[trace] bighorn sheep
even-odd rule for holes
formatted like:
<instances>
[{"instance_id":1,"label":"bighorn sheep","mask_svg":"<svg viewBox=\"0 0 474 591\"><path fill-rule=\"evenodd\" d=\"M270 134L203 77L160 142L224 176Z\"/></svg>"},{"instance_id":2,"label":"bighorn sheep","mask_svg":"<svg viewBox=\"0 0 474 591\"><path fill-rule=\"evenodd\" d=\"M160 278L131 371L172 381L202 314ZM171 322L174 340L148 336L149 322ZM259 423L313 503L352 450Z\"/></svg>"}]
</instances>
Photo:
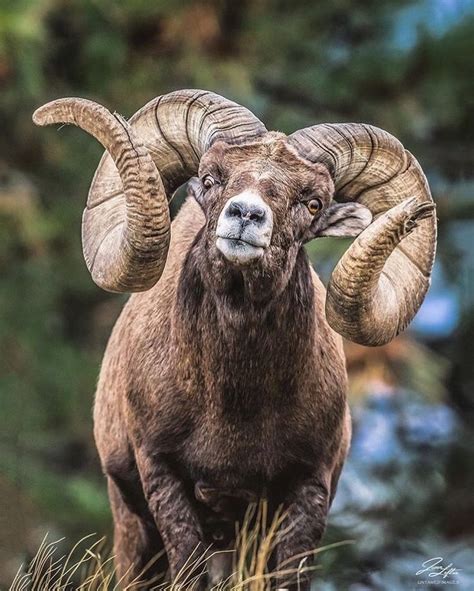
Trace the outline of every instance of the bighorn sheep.
<instances>
[{"instance_id":1,"label":"bighorn sheep","mask_svg":"<svg viewBox=\"0 0 474 591\"><path fill-rule=\"evenodd\" d=\"M213 93L199 90L183 90L164 95L148 103L128 121L89 100L68 98L51 102L34 112L36 124L73 123L96 137L106 149L92 182L82 226L84 256L95 283L113 292L143 292L132 295L118 320L106 350L95 400L95 437L108 484L115 525L115 552L119 572L127 582L141 573L152 556L165 549L171 577L175 576L196 548L215 543L216 528L241 517L249 500L264 496L272 508L282 503L292 527L276 548L275 565L292 566L291 558L314 549L320 540L350 440L350 417L346 397L346 374L341 335L364 345L386 344L409 324L422 302L429 285L436 240L434 205L425 176L415 158L389 133L365 124L316 125L288 135L268 131L250 111ZM332 273L327 294L307 259L303 244L318 236L357 236ZM168 201L178 187L198 173L190 182L191 195L170 227ZM152 577L160 566L148 567L147 576ZM207 587L204 575L199 588ZM298 588L309 589L307 580Z\"/></svg>"}]
</instances>

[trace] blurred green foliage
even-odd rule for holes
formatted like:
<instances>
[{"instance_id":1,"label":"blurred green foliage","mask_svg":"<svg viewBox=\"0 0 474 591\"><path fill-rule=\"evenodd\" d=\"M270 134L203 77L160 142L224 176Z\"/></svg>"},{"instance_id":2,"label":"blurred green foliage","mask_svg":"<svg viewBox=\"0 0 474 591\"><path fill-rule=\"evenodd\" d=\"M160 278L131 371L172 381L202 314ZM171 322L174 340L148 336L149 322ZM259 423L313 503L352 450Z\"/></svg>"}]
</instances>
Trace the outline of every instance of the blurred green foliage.
<instances>
[{"instance_id":1,"label":"blurred green foliage","mask_svg":"<svg viewBox=\"0 0 474 591\"><path fill-rule=\"evenodd\" d=\"M394 41L400 9L422 5L412 0L337 0L311 3L276 0L206 1L132 0L4 0L0 5L0 264L2 271L0 286L0 478L18 498L2 497L0 545L7 546L22 519L27 525L20 547L31 549L38 539L28 533L35 523L74 536L107 529L109 521L105 489L93 447L90 411L102 350L124 298L105 294L93 285L83 263L79 241L81 211L101 148L83 133L72 129L36 129L30 120L34 108L58 96L76 95L95 99L128 116L152 98L177 88L196 87L211 89L248 106L272 128L286 132L322 121L364 121L390 130L416 154L428 174L440 204L441 232L440 260L454 286L463 287L469 253L462 258L452 223L471 224L474 211L471 197L474 125L472 61L474 53L474 16L468 14L444 32L421 27L414 44L405 46ZM310 245L311 256L323 269L342 247L330 241ZM460 399L465 408L472 408L472 394L463 392ZM473 377L468 361L459 370L467 380ZM12 559L7 549L0 559ZM26 508L34 505L34 519ZM6 566L0 578L10 575Z\"/></svg>"}]
</instances>

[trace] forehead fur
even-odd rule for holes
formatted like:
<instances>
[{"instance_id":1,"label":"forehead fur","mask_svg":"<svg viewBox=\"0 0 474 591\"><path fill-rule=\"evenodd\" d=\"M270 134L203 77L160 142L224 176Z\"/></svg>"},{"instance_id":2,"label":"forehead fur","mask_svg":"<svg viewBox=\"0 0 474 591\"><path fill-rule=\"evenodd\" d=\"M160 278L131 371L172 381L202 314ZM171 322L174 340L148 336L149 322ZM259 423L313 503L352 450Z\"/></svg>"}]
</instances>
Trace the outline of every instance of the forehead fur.
<instances>
[{"instance_id":1,"label":"forehead fur","mask_svg":"<svg viewBox=\"0 0 474 591\"><path fill-rule=\"evenodd\" d=\"M259 141L241 145L230 145L223 142L218 142L202 157L198 173L213 172L225 177L244 173L251 174L261 179L266 178L290 184L295 187L303 187L316 184L320 187L323 194L329 197L333 191L333 183L329 172L325 165L320 163L313 163L303 158L287 141L285 134L277 132L268 132Z\"/></svg>"}]
</instances>

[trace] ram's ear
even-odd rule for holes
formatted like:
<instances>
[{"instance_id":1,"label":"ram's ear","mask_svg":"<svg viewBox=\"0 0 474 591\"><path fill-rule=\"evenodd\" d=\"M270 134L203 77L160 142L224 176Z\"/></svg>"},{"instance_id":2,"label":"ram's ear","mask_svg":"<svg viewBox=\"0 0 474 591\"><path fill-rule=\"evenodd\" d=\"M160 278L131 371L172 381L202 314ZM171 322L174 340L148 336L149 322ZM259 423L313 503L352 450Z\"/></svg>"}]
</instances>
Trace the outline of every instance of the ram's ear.
<instances>
[{"instance_id":1,"label":"ram's ear","mask_svg":"<svg viewBox=\"0 0 474 591\"><path fill-rule=\"evenodd\" d=\"M360 204L351 202L352 203L335 203L331 205L324 211L320 217L314 220L306 236L306 241L319 237L326 236L341 237L345 238L358 236L372 221L372 215L369 209Z\"/></svg>"},{"instance_id":2,"label":"ram's ear","mask_svg":"<svg viewBox=\"0 0 474 591\"><path fill-rule=\"evenodd\" d=\"M203 202L204 190L201 182L198 177L191 177L187 184L187 194L193 196L199 204L199 205L203 206Z\"/></svg>"}]
</instances>

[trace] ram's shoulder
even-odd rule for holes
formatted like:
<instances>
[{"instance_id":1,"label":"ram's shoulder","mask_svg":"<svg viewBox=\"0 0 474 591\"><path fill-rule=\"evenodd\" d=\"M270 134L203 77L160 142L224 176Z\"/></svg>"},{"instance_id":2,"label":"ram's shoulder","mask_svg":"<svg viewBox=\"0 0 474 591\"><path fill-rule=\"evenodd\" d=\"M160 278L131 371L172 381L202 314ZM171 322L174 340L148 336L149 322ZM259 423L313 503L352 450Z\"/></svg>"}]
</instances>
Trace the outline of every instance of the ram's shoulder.
<instances>
[{"instance_id":1,"label":"ram's shoulder","mask_svg":"<svg viewBox=\"0 0 474 591\"><path fill-rule=\"evenodd\" d=\"M343 338L329 326L325 312L326 288L315 270L312 267L311 272L315 298L315 313L317 321L316 328L318 335L318 339L319 343L324 345L327 351L332 352L342 362L345 358L343 346Z\"/></svg>"},{"instance_id":2,"label":"ram's shoulder","mask_svg":"<svg viewBox=\"0 0 474 591\"><path fill-rule=\"evenodd\" d=\"M197 202L193 197L189 196L186 199L172 223L171 228L171 238L170 251L168 256L169 260L177 254L187 253L195 237L199 231L205 224L205 217L201 208Z\"/></svg>"},{"instance_id":3,"label":"ram's shoulder","mask_svg":"<svg viewBox=\"0 0 474 591\"><path fill-rule=\"evenodd\" d=\"M171 308L184 261L196 236L205 223L205 217L199 205L193 197L187 197L171 225L171 239L164 271L159 280L149 291L134 294L130 299L130 308L135 314L144 318L146 323L149 317L148 313L143 314L143 310L154 310L154 316L165 315L169 320L169 312ZM161 302L158 308L156 302Z\"/></svg>"}]
</instances>

